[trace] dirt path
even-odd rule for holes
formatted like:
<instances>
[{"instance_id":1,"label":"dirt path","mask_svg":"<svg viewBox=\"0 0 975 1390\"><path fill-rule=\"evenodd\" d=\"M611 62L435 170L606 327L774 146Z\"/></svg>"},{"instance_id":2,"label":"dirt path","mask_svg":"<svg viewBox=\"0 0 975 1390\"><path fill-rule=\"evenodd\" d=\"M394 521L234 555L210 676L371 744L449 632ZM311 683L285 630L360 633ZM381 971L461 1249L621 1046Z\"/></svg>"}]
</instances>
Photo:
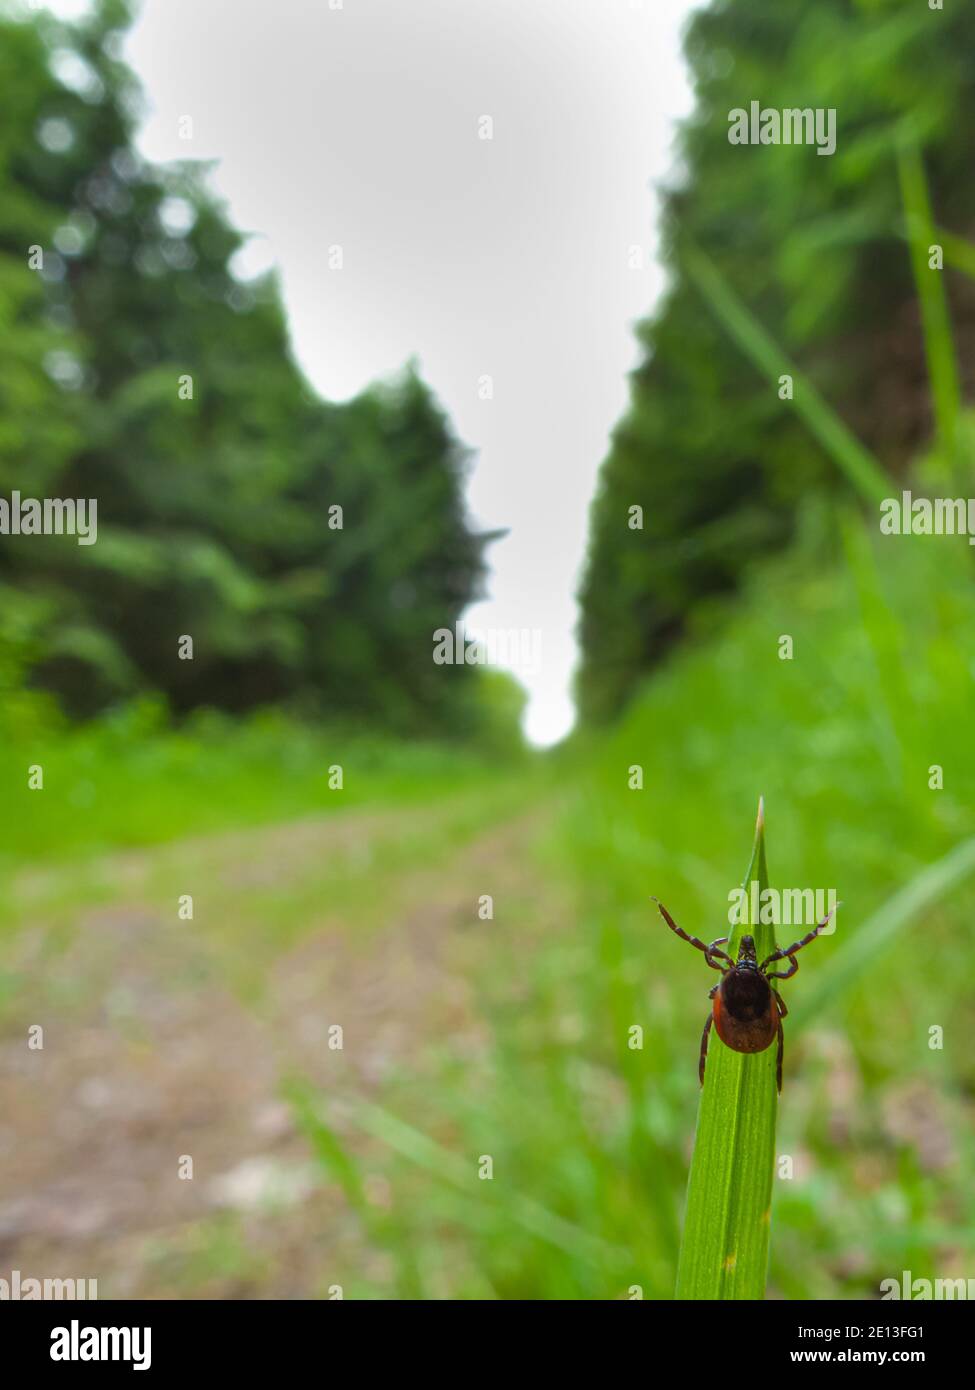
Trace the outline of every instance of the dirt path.
<instances>
[{"instance_id":1,"label":"dirt path","mask_svg":"<svg viewBox=\"0 0 975 1390\"><path fill-rule=\"evenodd\" d=\"M70 885L38 873L19 884L27 915L9 962L21 984L17 1007L4 1018L0 1136L0 1275L97 1278L100 1296L307 1296L326 1292L338 1269L374 1260L338 1189L314 1165L280 1089L283 1076L306 1076L332 1100L379 1095L390 1072L423 1068L427 1045L448 1037L461 1053L476 1053L486 1031L471 989L496 924L478 920L477 903L482 892L512 904L539 897L534 848L547 829L551 808L542 807L487 829L451 824L449 862L442 862L443 813L424 810L377 815L363 812L178 844L103 861L92 874L107 901L74 907ZM195 884L194 921L177 920L174 902ZM27 1029L44 1026L44 1050L27 1048ZM179 1176L186 1157L192 1157L192 1181Z\"/></svg>"}]
</instances>

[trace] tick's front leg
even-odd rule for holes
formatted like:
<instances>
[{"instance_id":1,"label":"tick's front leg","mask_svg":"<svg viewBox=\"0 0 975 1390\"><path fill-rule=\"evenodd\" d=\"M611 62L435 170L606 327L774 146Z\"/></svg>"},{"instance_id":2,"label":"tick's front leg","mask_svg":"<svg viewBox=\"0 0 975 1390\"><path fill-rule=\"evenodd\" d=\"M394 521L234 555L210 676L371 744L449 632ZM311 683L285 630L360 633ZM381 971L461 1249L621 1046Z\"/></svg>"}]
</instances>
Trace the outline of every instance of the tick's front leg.
<instances>
[{"instance_id":1,"label":"tick's front leg","mask_svg":"<svg viewBox=\"0 0 975 1390\"><path fill-rule=\"evenodd\" d=\"M725 937L716 939L709 944L705 952L705 955L709 965L713 968L720 968L724 974L723 966L715 967L715 959L718 958L726 962L730 968L733 964L731 957L724 951L717 948L728 942L729 938Z\"/></svg>"},{"instance_id":2,"label":"tick's front leg","mask_svg":"<svg viewBox=\"0 0 975 1390\"><path fill-rule=\"evenodd\" d=\"M799 964L795 959L796 952L803 949L816 939L827 925L840 904L836 904L827 914L825 918L810 932L787 948L779 949L763 961L760 967L762 973L768 973L771 977L784 979L789 978L797 972ZM784 959L790 960L790 966L787 972L768 972L767 967L771 964Z\"/></svg>"},{"instance_id":3,"label":"tick's front leg","mask_svg":"<svg viewBox=\"0 0 975 1390\"><path fill-rule=\"evenodd\" d=\"M655 897L651 896L651 900L655 902L661 915L667 924L676 935L703 953L708 964L712 968L723 973L725 968L720 964L716 958L721 958L728 962L729 967L732 963L730 959L723 951L711 949L718 944L713 942L710 947L697 938L691 936L676 923L662 903Z\"/></svg>"}]
</instances>

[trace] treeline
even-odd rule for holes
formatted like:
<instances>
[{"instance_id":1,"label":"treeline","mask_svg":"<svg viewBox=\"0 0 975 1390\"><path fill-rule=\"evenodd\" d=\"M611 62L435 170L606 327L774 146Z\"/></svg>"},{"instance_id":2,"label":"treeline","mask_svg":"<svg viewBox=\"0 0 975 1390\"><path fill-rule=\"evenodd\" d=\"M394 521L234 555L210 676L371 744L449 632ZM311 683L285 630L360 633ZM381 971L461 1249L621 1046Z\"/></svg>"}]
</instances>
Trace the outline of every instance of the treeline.
<instances>
[{"instance_id":1,"label":"treeline","mask_svg":"<svg viewBox=\"0 0 975 1390\"><path fill-rule=\"evenodd\" d=\"M631 406L615 433L592 508L590 549L581 592L583 662L577 687L583 714L596 721L615 715L644 674L724 595L733 594L745 566L793 538L805 500L848 485L798 415L777 375L757 369L718 311L713 284L724 285L896 479L932 434L931 403L916 289L908 250L897 151L907 122L922 156L936 224L970 239L975 225L975 82L975 8L948 4L942 10L890 0L725 0L696 15L685 41L697 102L679 137L678 171L664 202L664 253L671 285L656 314L638 330L644 359L632 379ZM819 155L815 145L729 144L729 112L750 109L754 100L763 108L836 110L836 153ZM970 285L947 265L943 274L963 376L974 361L975 308ZM718 278L693 273L703 254Z\"/></svg>"},{"instance_id":2,"label":"treeline","mask_svg":"<svg viewBox=\"0 0 975 1390\"><path fill-rule=\"evenodd\" d=\"M131 18L124 0L104 0L85 26L61 26L47 17L0 21L0 435L0 495L97 499L97 544L80 546L70 537L0 536L0 659L4 672L54 692L69 713L87 717L135 694L160 691L177 714L204 705L235 711L280 701L313 715L381 722L386 728L472 731L483 718L486 683L474 669L443 670L432 661L432 633L454 622L480 589L487 537L472 532L462 498L466 459L442 412L413 369L341 406L318 400L290 357L284 314L274 277L243 283L230 270L242 243L193 164L150 168L133 148L138 95L132 75L118 59L119 37Z\"/></svg>"}]
</instances>

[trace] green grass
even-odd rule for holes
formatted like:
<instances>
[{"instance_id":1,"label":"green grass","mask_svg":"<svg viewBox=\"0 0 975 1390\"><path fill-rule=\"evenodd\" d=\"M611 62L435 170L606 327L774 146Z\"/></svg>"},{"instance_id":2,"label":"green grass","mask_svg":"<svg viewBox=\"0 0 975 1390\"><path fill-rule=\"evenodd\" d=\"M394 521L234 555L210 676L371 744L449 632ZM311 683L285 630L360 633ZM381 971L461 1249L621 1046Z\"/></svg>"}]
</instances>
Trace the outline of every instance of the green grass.
<instances>
[{"instance_id":1,"label":"green grass","mask_svg":"<svg viewBox=\"0 0 975 1390\"><path fill-rule=\"evenodd\" d=\"M907 1267L919 1278L965 1273L975 1256L975 1196L972 1192L975 1004L963 984L975 965L975 741L970 737L975 606L965 539L884 537L847 513L810 508L799 548L770 567L759 566L720 636L690 643L644 688L614 731L578 740L537 768L491 764L429 749L375 746L348 789L383 822L363 855L344 853L239 884L227 877L198 831L315 815L330 805L321 768L332 759L330 734L260 725L208 734L87 730L50 744L70 778L47 780L29 831L8 808L5 833L11 865L47 865L17 883L3 973L8 1010L37 1004L49 978L58 1014L101 997L112 976L111 940L92 935L85 975L57 971L57 953L79 933L82 905L145 902L161 921L172 916L173 882L202 882L187 971L232 990L263 1017L266 984L279 962L326 922L346 923L362 960L371 961L403 920L432 914L464 988L463 1018L400 1042L376 1083L336 1108L325 1094L287 1092L329 1189L341 1193L344 1249L365 1252L336 1273L323 1246L315 1288L341 1282L348 1297L672 1298L699 1094L696 1062L711 973L665 929L648 897L655 892L696 936L722 936L745 821L763 790L773 826L775 884L835 888L844 905L837 934L812 946L789 989L784 1090L779 1104L777 1153L793 1171L773 1181L769 1296L867 1297ZM211 1222L175 1258L182 1288L211 1287L228 1261L224 1225ZM467 861L472 840L534 807L535 827L504 860ZM99 790L98 812L74 825L62 802L90 757ZM99 850L156 841L136 884ZM482 891L497 894L496 921L473 926L471 905ZM347 1195L334 1166L340 1151L362 1199ZM478 1181L478 1157L493 1156L494 1180ZM793 660L778 659L781 634L794 637ZM929 787L931 765L943 766L944 789ZM630 789L632 765L643 766L643 790ZM943 1048L929 1046L932 1027L943 1029ZM152 1267L171 1268L157 1242Z\"/></svg>"},{"instance_id":2,"label":"green grass","mask_svg":"<svg viewBox=\"0 0 975 1390\"><path fill-rule=\"evenodd\" d=\"M764 1052L747 1056L727 1048L712 1028L709 1045L689 1181L676 1296L681 1299L755 1299L764 1297L768 1256L777 1105L775 1044ZM766 959L776 948L773 926L752 920L749 906L739 914L726 948L732 960L737 960L741 938L747 928L754 938L758 961ZM760 802L752 855L742 885L747 896L755 883L759 902L768 885L763 807Z\"/></svg>"},{"instance_id":3,"label":"green grass","mask_svg":"<svg viewBox=\"0 0 975 1390\"><path fill-rule=\"evenodd\" d=\"M898 169L913 271L920 305L926 358L937 432L937 443L945 475L961 488L965 486L966 472L958 452L957 424L961 406L961 394L950 317L942 273L929 265L930 248L937 240L925 173L917 135L910 123L905 123L898 132Z\"/></svg>"},{"instance_id":4,"label":"green grass","mask_svg":"<svg viewBox=\"0 0 975 1390\"><path fill-rule=\"evenodd\" d=\"M158 844L178 838L250 825L271 824L311 814L330 814L359 806L393 807L461 793L482 783L492 767L519 763L516 757L498 759L484 752L432 741L407 742L351 730L299 724L270 710L239 723L207 711L177 729L170 728L158 703L145 699L90 724L72 727L45 711L8 732L0 752L0 775L5 789L0 864L89 856L112 849ZM43 768L43 789L28 787L28 768ZM342 789L330 787L330 768L342 767Z\"/></svg>"},{"instance_id":5,"label":"green grass","mask_svg":"<svg viewBox=\"0 0 975 1390\"><path fill-rule=\"evenodd\" d=\"M768 1289L771 1296L872 1298L881 1280L907 1267L926 1277L965 1270L975 1254L975 1200L969 1182L975 1066L966 1043L975 1022L971 993L960 986L975 964L971 835L975 834L975 744L969 735L972 681L968 636L975 622L964 539L885 538L858 525L859 564L851 571L843 513L808 515L804 543L795 554L754 574L749 593L721 637L686 649L651 681L613 733L581 741L558 756L560 799L547 841L526 848L535 887L511 907L518 928L494 932L471 977L484 1042L475 1057L459 1057L450 1039L397 1067L379 1096L382 1113L347 1117L342 1139L364 1181L381 1181L392 1194L379 1229L365 1233L393 1258L387 1277L360 1285L361 1296L584 1298L672 1297L698 1089L696 1055L711 982L696 953L676 945L647 899L655 891L699 937L722 936L743 820L764 789L775 827L776 884L834 888L845 905L837 933L812 947L789 990L784 1091L780 1102L777 1156L791 1160L774 1179ZM518 1218L525 1199L591 1242L567 1251ZM882 694L895 650L911 653L897 673L897 707ZM473 1181L474 1157L495 1155L494 1184ZM551 928L538 925L553 884L559 894ZM779 660L778 638L793 635L794 660ZM944 765L944 789L929 788L929 766ZM643 790L630 790L629 768L643 766ZM929 1047L931 1026L944 1028L944 1048ZM458 1161L469 1179L465 1192L454 1181Z\"/></svg>"},{"instance_id":6,"label":"green grass","mask_svg":"<svg viewBox=\"0 0 975 1390\"><path fill-rule=\"evenodd\" d=\"M890 479L876 459L851 432L814 386L772 339L707 256L695 248L685 250L685 268L721 324L754 367L769 379L770 387L777 386L781 375L791 376L795 393L791 405L857 493L868 503L877 503L890 493Z\"/></svg>"}]
</instances>

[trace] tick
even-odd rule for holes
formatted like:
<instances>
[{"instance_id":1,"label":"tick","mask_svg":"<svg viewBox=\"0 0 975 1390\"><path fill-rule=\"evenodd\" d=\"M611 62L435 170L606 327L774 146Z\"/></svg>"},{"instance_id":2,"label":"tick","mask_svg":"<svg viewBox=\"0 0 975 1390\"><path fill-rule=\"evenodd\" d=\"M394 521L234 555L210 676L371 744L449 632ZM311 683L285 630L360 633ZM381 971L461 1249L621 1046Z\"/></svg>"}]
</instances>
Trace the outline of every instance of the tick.
<instances>
[{"instance_id":1,"label":"tick","mask_svg":"<svg viewBox=\"0 0 975 1390\"><path fill-rule=\"evenodd\" d=\"M790 979L799 969L796 953L812 942L829 922L835 908L808 934L787 948L778 949L760 963L757 959L754 940L750 935L742 935L736 962L720 948L729 938L719 938L707 945L679 927L659 900L653 898L667 924L680 938L702 951L709 966L721 973L722 978L708 993L713 1003L702 1033L699 1066L699 1080L703 1084L710 1029L713 1023L721 1040L731 1049L741 1053L763 1052L777 1039L777 1087L781 1093L784 1040L782 1021L787 1015L787 1007L770 979ZM790 962L787 971L769 971L769 966L786 959Z\"/></svg>"}]
</instances>

